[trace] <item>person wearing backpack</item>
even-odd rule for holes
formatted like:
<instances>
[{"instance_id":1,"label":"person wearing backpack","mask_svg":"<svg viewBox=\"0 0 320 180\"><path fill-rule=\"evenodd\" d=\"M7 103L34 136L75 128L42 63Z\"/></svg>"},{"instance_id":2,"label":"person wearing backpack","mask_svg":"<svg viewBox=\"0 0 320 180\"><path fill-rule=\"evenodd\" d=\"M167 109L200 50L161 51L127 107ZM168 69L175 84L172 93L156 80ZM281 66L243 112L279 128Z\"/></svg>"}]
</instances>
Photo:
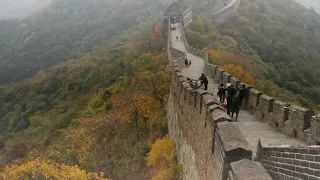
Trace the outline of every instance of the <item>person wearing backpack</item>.
<instances>
[{"instance_id":1,"label":"person wearing backpack","mask_svg":"<svg viewBox=\"0 0 320 180\"><path fill-rule=\"evenodd\" d=\"M207 90L208 88L208 80L206 76L205 77L204 73L202 73L200 78L198 79L201 81L201 85L204 85L205 86L204 90Z\"/></svg>"},{"instance_id":2,"label":"person wearing backpack","mask_svg":"<svg viewBox=\"0 0 320 180\"><path fill-rule=\"evenodd\" d=\"M217 94L219 97L220 103L224 103L225 99L225 95L226 91L224 84L221 84L218 88L218 93Z\"/></svg>"}]
</instances>

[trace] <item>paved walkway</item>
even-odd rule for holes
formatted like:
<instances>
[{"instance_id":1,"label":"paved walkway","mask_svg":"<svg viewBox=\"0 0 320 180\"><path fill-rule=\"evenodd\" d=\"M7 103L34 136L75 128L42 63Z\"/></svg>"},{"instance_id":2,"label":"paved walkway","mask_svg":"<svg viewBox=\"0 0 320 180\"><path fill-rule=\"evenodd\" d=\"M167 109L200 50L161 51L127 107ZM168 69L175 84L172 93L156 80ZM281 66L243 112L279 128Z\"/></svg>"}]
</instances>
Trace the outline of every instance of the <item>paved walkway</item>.
<instances>
[{"instance_id":1,"label":"paved walkway","mask_svg":"<svg viewBox=\"0 0 320 180\"><path fill-rule=\"evenodd\" d=\"M219 14L219 13L232 6L236 3L237 0L232 0L231 2L218 11L212 14L213 15Z\"/></svg>"},{"instance_id":2,"label":"paved walkway","mask_svg":"<svg viewBox=\"0 0 320 180\"><path fill-rule=\"evenodd\" d=\"M241 110L239 115L238 122L232 122L237 125L249 144L250 147L253 152L253 156L254 158L257 148L258 140L260 139L264 145L276 146L279 145L295 145L293 146L305 145L304 143L296 139L288 137L287 136L275 131L266 123L261 122L255 117L245 110ZM172 46L177 49L183 51L187 53L187 58L192 60L192 65L188 68L182 68L182 74L187 77L190 77L194 79L198 79L203 72L205 65L204 60L200 57L191 54L186 52L186 48L184 44L180 39L181 35L180 29L175 30L171 31ZM213 79L209 78L208 92L216 96L217 92L218 84L215 84ZM179 38L178 42L176 39L177 35ZM174 24L174 26L178 27L178 24Z\"/></svg>"}]
</instances>

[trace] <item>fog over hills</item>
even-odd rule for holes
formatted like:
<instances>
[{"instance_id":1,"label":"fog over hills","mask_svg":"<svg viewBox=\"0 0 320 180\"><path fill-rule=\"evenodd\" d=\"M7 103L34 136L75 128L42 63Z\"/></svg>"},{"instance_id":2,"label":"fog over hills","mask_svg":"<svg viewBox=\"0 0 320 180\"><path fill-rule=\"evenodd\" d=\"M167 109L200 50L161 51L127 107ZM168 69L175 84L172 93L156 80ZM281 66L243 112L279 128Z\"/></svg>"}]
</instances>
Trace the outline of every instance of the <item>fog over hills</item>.
<instances>
[{"instance_id":1,"label":"fog over hills","mask_svg":"<svg viewBox=\"0 0 320 180\"><path fill-rule=\"evenodd\" d=\"M297 2L307 7L308 8L313 7L314 9L315 10L320 13L320 1L318 0L294 0Z\"/></svg>"},{"instance_id":2,"label":"fog over hills","mask_svg":"<svg viewBox=\"0 0 320 180\"><path fill-rule=\"evenodd\" d=\"M51 0L0 0L0 19L6 19L19 18L27 16L33 13L51 3Z\"/></svg>"}]
</instances>

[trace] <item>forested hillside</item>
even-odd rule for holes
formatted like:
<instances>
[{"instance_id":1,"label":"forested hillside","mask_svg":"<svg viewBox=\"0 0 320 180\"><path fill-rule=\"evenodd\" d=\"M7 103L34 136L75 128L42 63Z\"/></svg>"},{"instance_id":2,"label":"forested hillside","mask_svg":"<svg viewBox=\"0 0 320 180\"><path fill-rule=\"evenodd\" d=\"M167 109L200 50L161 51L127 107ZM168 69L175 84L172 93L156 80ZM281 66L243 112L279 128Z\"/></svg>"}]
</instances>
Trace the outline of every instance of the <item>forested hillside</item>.
<instances>
[{"instance_id":1,"label":"forested hillside","mask_svg":"<svg viewBox=\"0 0 320 180\"><path fill-rule=\"evenodd\" d=\"M173 179L178 176L181 168L175 163L174 143L166 136L167 132L165 110L170 83L170 74L165 51L166 39L161 29L161 12L164 1L147 1L133 2L129 1L79 0L60 1L56 0L53 5L39 14L22 21L2 21L0 26L1 36L0 71L1 82L12 82L0 85L0 180L40 179L84 179L95 180L107 178L114 180L137 179Z\"/></svg>"},{"instance_id":2,"label":"forested hillside","mask_svg":"<svg viewBox=\"0 0 320 180\"><path fill-rule=\"evenodd\" d=\"M319 48L320 42L320 15L290 0L241 0L241 4L238 10L238 15L216 28L212 26L210 20L200 17L194 22L186 33L191 44L199 48L209 47L209 55L213 61L218 61L219 65L232 64L238 65L243 68L236 71L246 71L253 76L255 81L253 85L261 91L286 101L299 104L312 109L320 109L320 82L319 78L320 72L320 52ZM225 67L231 69L236 69L231 67Z\"/></svg>"},{"instance_id":3,"label":"forested hillside","mask_svg":"<svg viewBox=\"0 0 320 180\"><path fill-rule=\"evenodd\" d=\"M37 14L22 20L0 21L0 84L16 81L30 77L35 74L38 70L68 59L76 58L85 53L97 49L102 45L108 44L113 39L129 29L135 27L140 23L146 22L147 18L158 14L165 6L165 2L140 0L141 1L129 1L95 0L91 1L83 0L54 0L52 5Z\"/></svg>"}]
</instances>

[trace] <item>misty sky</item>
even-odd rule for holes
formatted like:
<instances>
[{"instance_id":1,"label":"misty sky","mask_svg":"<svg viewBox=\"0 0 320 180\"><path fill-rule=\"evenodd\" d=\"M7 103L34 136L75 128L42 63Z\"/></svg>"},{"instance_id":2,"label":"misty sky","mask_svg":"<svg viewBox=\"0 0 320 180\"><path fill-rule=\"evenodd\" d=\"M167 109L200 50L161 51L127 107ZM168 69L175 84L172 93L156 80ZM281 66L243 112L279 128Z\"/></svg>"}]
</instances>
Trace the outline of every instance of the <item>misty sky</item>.
<instances>
[{"instance_id":1,"label":"misty sky","mask_svg":"<svg viewBox=\"0 0 320 180\"><path fill-rule=\"evenodd\" d=\"M300 2L299 3L304 5L308 8L312 7L318 12L320 12L320 0L295 0L296 2Z\"/></svg>"},{"instance_id":2,"label":"misty sky","mask_svg":"<svg viewBox=\"0 0 320 180\"><path fill-rule=\"evenodd\" d=\"M42 8L51 3L51 0L0 0L0 19L16 18L23 17L24 17L33 13L37 10Z\"/></svg>"}]
</instances>

